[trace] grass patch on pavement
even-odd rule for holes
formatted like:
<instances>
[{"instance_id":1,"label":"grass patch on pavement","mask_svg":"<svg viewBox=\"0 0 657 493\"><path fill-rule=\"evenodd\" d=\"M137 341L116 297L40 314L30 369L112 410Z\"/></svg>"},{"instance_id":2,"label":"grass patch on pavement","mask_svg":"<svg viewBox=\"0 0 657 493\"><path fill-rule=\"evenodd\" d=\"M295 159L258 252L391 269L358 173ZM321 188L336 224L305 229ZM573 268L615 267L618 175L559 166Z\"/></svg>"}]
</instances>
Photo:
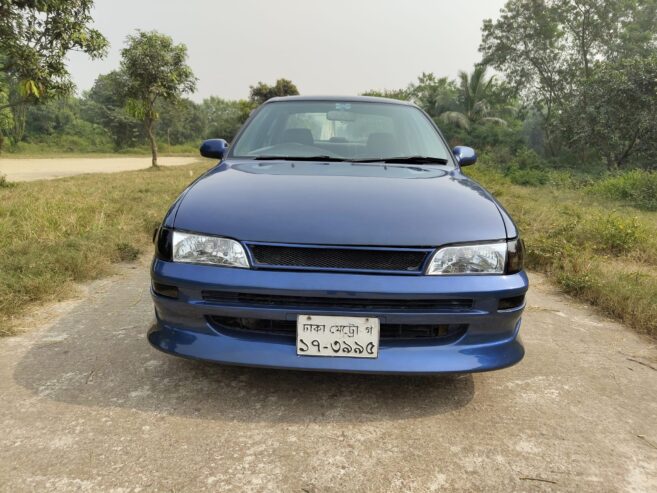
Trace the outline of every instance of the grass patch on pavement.
<instances>
[{"instance_id":1,"label":"grass patch on pavement","mask_svg":"<svg viewBox=\"0 0 657 493\"><path fill-rule=\"evenodd\" d=\"M72 283L94 279L112 273L112 263L134 261L140 254L151 250L152 230L159 224L171 203L187 185L210 166L207 162L192 165L107 174L92 174L54 180L17 183L0 188L0 304L0 335L11 335L15 318L24 312L33 303L63 299L70 295Z\"/></svg>"},{"instance_id":2,"label":"grass patch on pavement","mask_svg":"<svg viewBox=\"0 0 657 493\"><path fill-rule=\"evenodd\" d=\"M467 170L468 174L488 188L508 210L519 226L527 248L526 267L543 273L566 292L587 302L641 332L657 337L657 213L631 207L619 196L619 201L610 200L608 193L590 193L590 187L524 186L515 184L498 170L485 162ZM600 181L600 188L607 188L609 181Z\"/></svg>"}]
</instances>

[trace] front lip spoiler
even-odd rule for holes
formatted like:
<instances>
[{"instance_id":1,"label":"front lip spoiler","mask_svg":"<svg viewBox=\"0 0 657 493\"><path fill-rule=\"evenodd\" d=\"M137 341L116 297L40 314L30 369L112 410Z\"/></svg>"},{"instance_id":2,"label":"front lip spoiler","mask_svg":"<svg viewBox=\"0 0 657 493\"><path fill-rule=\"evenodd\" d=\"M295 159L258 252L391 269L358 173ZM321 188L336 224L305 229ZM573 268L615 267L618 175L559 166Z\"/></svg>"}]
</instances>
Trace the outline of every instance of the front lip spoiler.
<instances>
[{"instance_id":1,"label":"front lip spoiler","mask_svg":"<svg viewBox=\"0 0 657 493\"><path fill-rule=\"evenodd\" d=\"M374 374L407 375L423 375L482 372L502 369L515 365L523 359L525 351L518 335L520 324L519 320L512 337L494 344L483 347L464 347L455 352L450 345L439 348L418 348L411 357L405 348L381 348L377 359L364 359L333 357L307 357L297 356L294 346L275 344L271 342L248 342L249 351L244 350L244 342L230 337L204 334L171 328L157 323L150 328L147 337L150 344L159 351L187 359L237 366L287 370ZM262 350L268 354L266 359L261 358ZM273 359L277 363L262 363Z\"/></svg>"}]
</instances>

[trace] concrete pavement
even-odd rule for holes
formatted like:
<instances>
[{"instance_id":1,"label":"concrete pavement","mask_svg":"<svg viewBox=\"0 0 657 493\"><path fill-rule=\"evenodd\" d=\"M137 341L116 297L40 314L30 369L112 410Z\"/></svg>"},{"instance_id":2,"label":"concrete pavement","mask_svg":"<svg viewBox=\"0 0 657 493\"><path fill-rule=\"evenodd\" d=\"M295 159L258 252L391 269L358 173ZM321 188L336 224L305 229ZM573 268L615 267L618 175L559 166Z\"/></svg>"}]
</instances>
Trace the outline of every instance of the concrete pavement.
<instances>
[{"instance_id":1,"label":"concrete pavement","mask_svg":"<svg viewBox=\"0 0 657 493\"><path fill-rule=\"evenodd\" d=\"M43 308L24 321L24 334L0 340L0 491L168 491L292 492L483 491L657 491L657 351L654 342L596 314L590 308L561 295L534 274L522 333L527 351L524 361L512 368L487 374L426 377L400 377L309 373L226 367L178 359L157 352L146 343L145 334L153 319L146 263L121 267L119 275L89 284L80 300Z\"/></svg>"}]
</instances>

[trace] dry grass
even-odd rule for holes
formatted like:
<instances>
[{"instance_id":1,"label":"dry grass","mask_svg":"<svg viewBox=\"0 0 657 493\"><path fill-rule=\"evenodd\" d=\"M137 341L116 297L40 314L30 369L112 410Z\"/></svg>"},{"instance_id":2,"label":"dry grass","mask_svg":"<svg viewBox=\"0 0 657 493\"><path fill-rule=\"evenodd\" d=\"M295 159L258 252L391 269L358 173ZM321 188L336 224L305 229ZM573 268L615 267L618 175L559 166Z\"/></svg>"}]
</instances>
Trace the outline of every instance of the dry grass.
<instances>
[{"instance_id":1,"label":"dry grass","mask_svg":"<svg viewBox=\"0 0 657 493\"><path fill-rule=\"evenodd\" d=\"M484 165L467 172L487 187L509 211L517 222L526 243L528 252L527 264L529 268L543 272L566 292L594 305L603 312L624 322L639 331L657 338L657 213L643 211L603 198L597 198L582 190L562 189L555 187L529 187L513 185L508 179Z\"/></svg>"},{"instance_id":2,"label":"dry grass","mask_svg":"<svg viewBox=\"0 0 657 493\"><path fill-rule=\"evenodd\" d=\"M14 184L0 188L0 316L0 334L5 335L12 333L13 319L22 313L32 303L63 299L71 294L71 283L94 279L112 272L112 263L134 260L142 253L150 250L153 229L158 225L170 204L191 180L208 168L207 162L186 166L109 174L94 174L54 180Z\"/></svg>"}]
</instances>

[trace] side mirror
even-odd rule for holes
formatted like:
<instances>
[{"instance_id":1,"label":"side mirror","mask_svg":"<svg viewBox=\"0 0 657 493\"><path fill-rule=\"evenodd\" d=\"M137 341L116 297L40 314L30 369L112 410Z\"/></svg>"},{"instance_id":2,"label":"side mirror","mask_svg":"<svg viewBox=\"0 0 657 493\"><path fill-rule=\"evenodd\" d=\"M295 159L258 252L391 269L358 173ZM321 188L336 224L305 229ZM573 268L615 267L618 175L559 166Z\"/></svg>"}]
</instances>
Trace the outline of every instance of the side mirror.
<instances>
[{"instance_id":1,"label":"side mirror","mask_svg":"<svg viewBox=\"0 0 657 493\"><path fill-rule=\"evenodd\" d=\"M452 152L457 161L460 166L467 166L475 164L477 160L476 152L472 148L464 146L458 146L453 148Z\"/></svg>"},{"instance_id":2,"label":"side mirror","mask_svg":"<svg viewBox=\"0 0 657 493\"><path fill-rule=\"evenodd\" d=\"M223 139L208 139L203 142L200 148L200 152L201 156L211 158L215 158L222 159L226 153L228 148L228 143Z\"/></svg>"}]
</instances>

